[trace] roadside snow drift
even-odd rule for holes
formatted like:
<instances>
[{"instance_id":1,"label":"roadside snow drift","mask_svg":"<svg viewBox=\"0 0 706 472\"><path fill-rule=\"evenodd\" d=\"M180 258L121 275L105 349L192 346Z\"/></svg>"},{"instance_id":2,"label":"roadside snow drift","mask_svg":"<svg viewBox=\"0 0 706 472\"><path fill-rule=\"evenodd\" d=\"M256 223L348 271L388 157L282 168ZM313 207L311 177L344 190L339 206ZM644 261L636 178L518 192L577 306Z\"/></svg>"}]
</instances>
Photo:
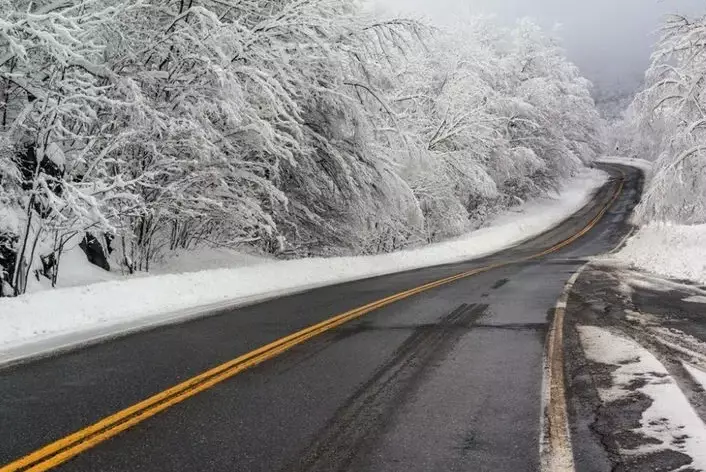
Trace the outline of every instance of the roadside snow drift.
<instances>
[{"instance_id":1,"label":"roadside snow drift","mask_svg":"<svg viewBox=\"0 0 706 472\"><path fill-rule=\"evenodd\" d=\"M684 362L682 364L685 368L694 381L700 384L706 392L706 371L699 369L699 368Z\"/></svg>"},{"instance_id":2,"label":"roadside snow drift","mask_svg":"<svg viewBox=\"0 0 706 472\"><path fill-rule=\"evenodd\" d=\"M45 352L146 327L191 317L222 307L237 306L312 288L428 266L457 262L483 256L517 244L558 224L585 205L598 187L606 182L606 173L595 170L586 170L566 183L559 194L527 203L517 211L501 215L489 226L456 239L411 250L375 256L301 259L297 260L270 262L243 267L177 274L169 274L110 281L84 286L44 291L13 298L0 298L0 364Z\"/></svg>"},{"instance_id":3,"label":"roadside snow drift","mask_svg":"<svg viewBox=\"0 0 706 472\"><path fill-rule=\"evenodd\" d=\"M628 265L632 267L670 278L685 279L706 283L706 224L696 225L687 225L664 222L652 222L640 227L638 231L628 240L624 248L608 259ZM601 158L600 162L630 165L640 168L649 177L653 163L639 159L613 157Z\"/></svg>"},{"instance_id":4,"label":"roadside snow drift","mask_svg":"<svg viewBox=\"0 0 706 472\"><path fill-rule=\"evenodd\" d=\"M615 255L614 259L636 268L641 269L657 274L673 278L694 280L706 284L706 225L679 225L667 223L651 223L640 228L634 236L629 239L625 247Z\"/></svg>"},{"instance_id":5,"label":"roadside snow drift","mask_svg":"<svg viewBox=\"0 0 706 472\"><path fill-rule=\"evenodd\" d=\"M643 159L626 157L614 156L607 156L599 159L597 162L609 164L617 164L630 166L635 167L643 171L645 175L649 176L651 172L653 167L653 163L649 161Z\"/></svg>"}]
</instances>

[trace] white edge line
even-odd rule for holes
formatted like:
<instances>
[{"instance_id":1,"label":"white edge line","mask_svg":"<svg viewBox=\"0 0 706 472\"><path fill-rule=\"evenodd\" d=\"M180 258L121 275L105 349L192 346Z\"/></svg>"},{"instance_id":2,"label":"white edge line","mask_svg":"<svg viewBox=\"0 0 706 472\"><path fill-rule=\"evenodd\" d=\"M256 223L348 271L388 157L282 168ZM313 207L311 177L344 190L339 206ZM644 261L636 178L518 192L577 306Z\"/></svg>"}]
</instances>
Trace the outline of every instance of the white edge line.
<instances>
[{"instance_id":1,"label":"white edge line","mask_svg":"<svg viewBox=\"0 0 706 472\"><path fill-rule=\"evenodd\" d=\"M545 472L575 472L575 466L568 419L564 381L563 353L559 367L561 374L561 380L556 380L552 372L553 349L557 330L564 330L564 316L571 290L581 274L593 261L591 260L579 268L568 280L555 306L554 317L547 335L543 365L542 394L540 423L541 433L539 448L540 460L540 471ZM634 226L608 254L613 254L622 248L628 239L635 234ZM549 420L550 408L555 410L561 418L557 429L551 429ZM563 349L563 345L558 345L559 353ZM642 171L638 166L632 166L637 168Z\"/></svg>"},{"instance_id":2,"label":"white edge line","mask_svg":"<svg viewBox=\"0 0 706 472\"><path fill-rule=\"evenodd\" d=\"M542 395L540 418L541 437L539 446L540 468L541 472L575 472L573 454L563 380L563 375L560 380L555 379L551 367L554 357L552 351L557 330L563 330L563 317L571 290L581 274L592 262L588 262L580 267L569 279L565 285L555 307L554 319L548 331L543 362ZM549 414L550 409L559 409L560 419L560 429L550 428ZM563 369L563 362L559 368ZM558 346L560 350L564 346Z\"/></svg>"}]
</instances>

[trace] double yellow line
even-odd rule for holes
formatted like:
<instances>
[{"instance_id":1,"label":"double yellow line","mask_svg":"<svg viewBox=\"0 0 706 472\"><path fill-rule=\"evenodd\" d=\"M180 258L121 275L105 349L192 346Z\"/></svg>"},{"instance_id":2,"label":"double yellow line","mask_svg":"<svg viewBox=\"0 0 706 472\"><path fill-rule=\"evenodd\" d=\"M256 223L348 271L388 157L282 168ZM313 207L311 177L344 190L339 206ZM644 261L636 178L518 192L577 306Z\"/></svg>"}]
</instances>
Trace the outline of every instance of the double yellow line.
<instances>
[{"instance_id":1,"label":"double yellow line","mask_svg":"<svg viewBox=\"0 0 706 472\"><path fill-rule=\"evenodd\" d=\"M519 259L478 268L416 287L351 310L289 335L202 373L127 408L109 416L91 425L41 448L1 468L0 472L33 472L46 471L63 463L75 456L176 404L267 360L272 358L316 336L373 311L419 293L497 268L531 260L554 252L570 244L594 227L622 192L624 183L622 178L611 199L591 221L578 233L542 252Z\"/></svg>"}]
</instances>

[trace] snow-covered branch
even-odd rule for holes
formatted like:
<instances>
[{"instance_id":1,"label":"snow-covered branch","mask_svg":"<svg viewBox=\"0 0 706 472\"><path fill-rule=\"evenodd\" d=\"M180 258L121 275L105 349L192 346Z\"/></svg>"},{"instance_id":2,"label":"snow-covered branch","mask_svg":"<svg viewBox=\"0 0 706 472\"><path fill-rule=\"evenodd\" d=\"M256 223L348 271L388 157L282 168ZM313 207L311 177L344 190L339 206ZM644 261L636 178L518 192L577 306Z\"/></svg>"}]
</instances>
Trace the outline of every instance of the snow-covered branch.
<instances>
[{"instance_id":1,"label":"snow-covered branch","mask_svg":"<svg viewBox=\"0 0 706 472\"><path fill-rule=\"evenodd\" d=\"M73 240L101 241L113 264L128 272L145 270L166 251L203 244L244 245L286 258L293 255L375 253L454 236L479 225L495 212L551 188L591 158L600 145L600 124L586 84L550 37L527 21L510 30L483 20L452 32L404 18L374 19L349 0L205 0L193 3L176 0L0 0L0 221L0 267L5 293L22 293L31 277L45 275L55 282L63 249Z\"/></svg>"}]
</instances>

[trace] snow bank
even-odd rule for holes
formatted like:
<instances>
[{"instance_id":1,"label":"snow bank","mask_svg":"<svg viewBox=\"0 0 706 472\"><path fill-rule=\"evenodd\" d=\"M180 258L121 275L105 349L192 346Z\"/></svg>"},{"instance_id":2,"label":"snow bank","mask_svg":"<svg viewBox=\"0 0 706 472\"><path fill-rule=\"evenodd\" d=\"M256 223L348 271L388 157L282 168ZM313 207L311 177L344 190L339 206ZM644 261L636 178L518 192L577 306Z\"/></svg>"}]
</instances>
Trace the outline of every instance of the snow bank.
<instances>
[{"instance_id":1,"label":"snow bank","mask_svg":"<svg viewBox=\"0 0 706 472\"><path fill-rule=\"evenodd\" d=\"M706 225L679 225L667 223L651 223L640 228L636 234L628 240L626 246L611 258L636 268L672 278L688 279L706 283Z\"/></svg>"},{"instance_id":2,"label":"snow bank","mask_svg":"<svg viewBox=\"0 0 706 472\"><path fill-rule=\"evenodd\" d=\"M606 173L595 170L586 170L568 182L558 194L528 203L519 209L496 218L489 226L453 240L416 249L381 255L359 257L317 258L270 262L234 268L116 280L84 286L44 291L13 298L0 299L0 363L149 326L187 318L221 307L241 305L321 286L435 265L457 262L483 256L517 244L556 225L585 205L597 188L606 181Z\"/></svg>"},{"instance_id":3,"label":"snow bank","mask_svg":"<svg viewBox=\"0 0 706 472\"><path fill-rule=\"evenodd\" d=\"M644 172L646 176L649 176L651 172L653 167L653 163L649 161L642 159L625 157L613 156L606 156L597 160L596 162L610 164L617 164L626 165L638 168Z\"/></svg>"},{"instance_id":4,"label":"snow bank","mask_svg":"<svg viewBox=\"0 0 706 472\"><path fill-rule=\"evenodd\" d=\"M66 288L122 279L125 278L118 273L107 271L89 262L86 255L76 243L62 254L61 259L61 263L56 286L58 288ZM52 290L51 284L48 279L43 277L39 280L31 276L28 281L27 292L32 293L47 290Z\"/></svg>"},{"instance_id":5,"label":"snow bank","mask_svg":"<svg viewBox=\"0 0 706 472\"><path fill-rule=\"evenodd\" d=\"M696 296L691 296L683 299L682 301L694 303L706 304L706 298L705 296L701 296L695 295Z\"/></svg>"},{"instance_id":6,"label":"snow bank","mask_svg":"<svg viewBox=\"0 0 706 472\"><path fill-rule=\"evenodd\" d=\"M673 278L694 280L706 284L706 225L683 225L661 222L652 222L641 227L627 242L624 248L608 259L629 265L634 268ZM614 157L604 157L599 162L630 165L640 168L649 176L652 169L652 163L641 159Z\"/></svg>"},{"instance_id":7,"label":"snow bank","mask_svg":"<svg viewBox=\"0 0 706 472\"><path fill-rule=\"evenodd\" d=\"M616 335L607 330L592 326L578 326L582 346L588 359L594 362L616 366L612 374L612 387L598 389L602 401L609 402L629 398L633 390L638 390L652 399L652 403L642 414L639 427L636 431L655 441L625 452L634 455L635 453L646 454L667 449L675 450L691 457L693 461L689 466L691 470L706 470L706 427L674 380L659 360L647 350L633 340Z\"/></svg>"},{"instance_id":8,"label":"snow bank","mask_svg":"<svg viewBox=\"0 0 706 472\"><path fill-rule=\"evenodd\" d=\"M700 384L706 392L706 371L702 370L699 368L683 361L682 364L694 381Z\"/></svg>"},{"instance_id":9,"label":"snow bank","mask_svg":"<svg viewBox=\"0 0 706 472\"><path fill-rule=\"evenodd\" d=\"M78 245L78 238L62 255L61 265L57 281L56 288L64 288L82 286L102 282L122 280L156 275L192 272L215 269L242 267L272 262L272 258L240 252L230 249L205 247L192 250L180 250L170 251L164 259L154 261L149 274L137 273L132 275L122 274L118 271L107 271L89 262L85 254ZM28 282L27 292L32 293L53 289L49 280L43 277L38 280L32 276ZM117 266L119 262L110 259L111 266Z\"/></svg>"},{"instance_id":10,"label":"snow bank","mask_svg":"<svg viewBox=\"0 0 706 472\"><path fill-rule=\"evenodd\" d=\"M154 266L150 272L155 275L190 272L194 272L206 270L242 267L275 262L274 259L259 255L254 255L241 252L226 248L215 248L205 247L192 250L176 250L167 255L165 259L154 263Z\"/></svg>"}]
</instances>

